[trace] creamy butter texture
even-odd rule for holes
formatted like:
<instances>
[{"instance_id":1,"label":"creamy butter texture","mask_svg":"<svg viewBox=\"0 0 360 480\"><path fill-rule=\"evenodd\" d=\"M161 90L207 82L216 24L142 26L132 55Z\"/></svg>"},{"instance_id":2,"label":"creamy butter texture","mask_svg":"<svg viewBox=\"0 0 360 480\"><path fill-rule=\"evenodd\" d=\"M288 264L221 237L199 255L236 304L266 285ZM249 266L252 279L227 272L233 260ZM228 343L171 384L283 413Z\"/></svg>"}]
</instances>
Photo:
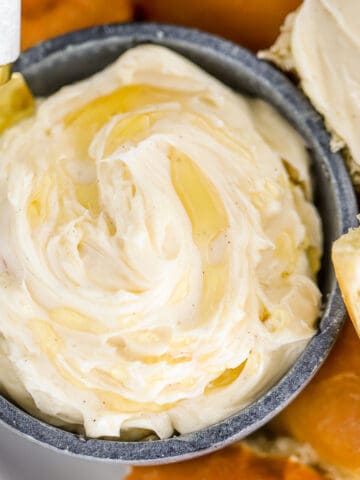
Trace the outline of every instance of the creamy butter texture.
<instances>
[{"instance_id":1,"label":"creamy butter texture","mask_svg":"<svg viewBox=\"0 0 360 480\"><path fill-rule=\"evenodd\" d=\"M360 20L360 0L305 0L296 12L288 16L282 30L281 34L269 51L261 52L259 56L273 61L286 70L295 70L299 76L302 88L318 111L324 116L328 126L334 134L332 146L335 151L347 144L353 161L352 167L356 182L360 183Z\"/></svg>"},{"instance_id":2,"label":"creamy butter texture","mask_svg":"<svg viewBox=\"0 0 360 480\"><path fill-rule=\"evenodd\" d=\"M298 134L266 103L238 95L175 53L158 46L143 46L127 51L117 62L92 78L66 88L38 104L36 115L6 132L0 140L0 378L5 391L28 410L56 424L84 425L87 436L116 436L151 430L164 439L175 431L188 432L213 423L233 413L252 400L287 370L313 335L321 296L314 280L322 247L319 216L312 205L307 152Z\"/></svg>"}]
</instances>

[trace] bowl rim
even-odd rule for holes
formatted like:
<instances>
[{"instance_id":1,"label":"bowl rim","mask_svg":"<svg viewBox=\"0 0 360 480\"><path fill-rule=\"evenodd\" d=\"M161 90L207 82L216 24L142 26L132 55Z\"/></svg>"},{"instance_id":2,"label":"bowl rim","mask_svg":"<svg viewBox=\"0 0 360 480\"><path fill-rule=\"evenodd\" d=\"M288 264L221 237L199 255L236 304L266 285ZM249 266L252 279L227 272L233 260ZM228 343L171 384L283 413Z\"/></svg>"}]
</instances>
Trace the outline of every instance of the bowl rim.
<instances>
[{"instance_id":1,"label":"bowl rim","mask_svg":"<svg viewBox=\"0 0 360 480\"><path fill-rule=\"evenodd\" d=\"M243 438L265 424L288 404L312 378L327 356L343 325L346 313L338 286L336 285L328 295L326 308L323 313L319 329L296 362L284 376L262 396L236 414L216 424L191 433L163 440L128 442L100 439L87 439L48 424L23 411L4 397L0 395L0 422L30 440L54 450L85 458L129 464L145 465L168 463L192 458L212 452ZM289 108L295 109L306 125L309 136L313 132L321 132L320 138L314 137L318 150L324 158L332 176L330 183L341 204L339 208L340 224L343 232L356 224L357 205L354 190L340 154L330 152L328 134L321 118L301 92L277 69L269 63L259 59L249 51L217 36L189 28L156 23L122 23L104 25L79 30L47 40L22 53L14 68L21 71L70 46L77 46L89 42L107 39L114 36L132 39L135 44L147 42L161 44L166 39L205 48L217 55L222 55L258 76L260 81L269 88L276 86L276 96L289 103Z\"/></svg>"}]
</instances>

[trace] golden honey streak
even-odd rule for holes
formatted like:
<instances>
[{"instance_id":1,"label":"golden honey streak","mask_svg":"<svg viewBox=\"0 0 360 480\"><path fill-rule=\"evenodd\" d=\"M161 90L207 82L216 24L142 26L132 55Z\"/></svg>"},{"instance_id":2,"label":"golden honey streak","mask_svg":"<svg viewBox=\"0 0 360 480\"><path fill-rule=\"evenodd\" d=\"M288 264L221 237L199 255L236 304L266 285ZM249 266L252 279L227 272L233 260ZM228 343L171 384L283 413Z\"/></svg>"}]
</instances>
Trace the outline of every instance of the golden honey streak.
<instances>
[{"instance_id":1,"label":"golden honey streak","mask_svg":"<svg viewBox=\"0 0 360 480\"><path fill-rule=\"evenodd\" d=\"M16 401L33 412L35 404L43 417L68 424L83 424L88 437L119 436L125 432L151 430L163 439L174 432L190 432L218 421L245 406L285 372L313 334L319 306L320 294L313 280L321 244L320 222L309 197L311 192L306 150L297 134L266 104L237 95L179 56L161 47L143 46L128 52L111 67L93 78L66 88L39 103L35 116L8 132L0 140L0 259L0 326L10 363L19 386Z\"/></svg>"},{"instance_id":2,"label":"golden honey streak","mask_svg":"<svg viewBox=\"0 0 360 480\"><path fill-rule=\"evenodd\" d=\"M157 105L171 101L183 101L190 96L187 92L182 92L177 90L163 89L155 86L143 84L136 85L127 85L119 88L110 94L98 97L76 111L69 113L64 120L65 125L69 128L74 139L79 155L83 155L86 157L89 145L95 133L111 119L115 115L141 109L147 106ZM138 132L148 128L150 117L147 115L139 115L127 122L126 129L121 125L113 133L116 142L110 137L107 153L109 153L117 146L127 139L133 139ZM121 137L117 139L118 129Z\"/></svg>"},{"instance_id":3,"label":"golden honey streak","mask_svg":"<svg viewBox=\"0 0 360 480\"><path fill-rule=\"evenodd\" d=\"M120 395L105 390L89 388L82 372L70 361L65 366L59 363L58 358L65 354L65 345L61 338L50 325L41 320L32 319L32 330L42 349L57 372L63 378L79 389L93 393L97 395L103 406L115 412L128 413L138 412L139 408L151 412L159 412L164 411L174 406L173 404L161 405L155 403L137 402L131 401ZM75 318L79 319L77 312L68 312L66 323ZM98 370L93 373L100 378L105 378L109 373ZM119 377L110 373L111 381L119 385ZM75 330L78 325L72 324L70 328ZM81 329L85 328L83 319ZM111 370L115 373L115 368ZM54 318L55 314L50 316ZM91 331L90 327L87 331Z\"/></svg>"},{"instance_id":4,"label":"golden honey streak","mask_svg":"<svg viewBox=\"0 0 360 480\"><path fill-rule=\"evenodd\" d=\"M209 262L209 253L212 243L220 236L224 236L229 226L226 212L218 193L215 188L196 165L192 162L190 158L172 147L169 153L171 168L171 176L174 187L191 221L194 240L200 251L202 262L202 274L203 278L202 297L199 309L199 316L202 321L210 316L218 306L226 288L229 267L226 252L226 245L222 256L216 264Z\"/></svg>"}]
</instances>

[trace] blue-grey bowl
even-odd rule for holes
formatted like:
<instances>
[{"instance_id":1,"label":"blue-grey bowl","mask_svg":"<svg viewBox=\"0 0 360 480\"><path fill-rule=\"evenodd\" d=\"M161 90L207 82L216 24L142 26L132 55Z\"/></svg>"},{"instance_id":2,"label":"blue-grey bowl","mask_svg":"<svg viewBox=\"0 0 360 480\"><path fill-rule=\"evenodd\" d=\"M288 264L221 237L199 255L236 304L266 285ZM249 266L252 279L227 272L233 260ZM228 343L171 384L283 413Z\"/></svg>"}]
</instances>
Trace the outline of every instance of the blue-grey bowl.
<instances>
[{"instance_id":1,"label":"blue-grey bowl","mask_svg":"<svg viewBox=\"0 0 360 480\"><path fill-rule=\"evenodd\" d=\"M48 447L75 455L91 458L133 464L152 464L165 463L192 458L215 450L243 438L263 425L284 408L304 387L323 363L338 335L344 322L345 310L334 275L330 257L331 243L341 234L354 225L357 206L352 186L341 156L330 152L328 134L321 118L302 94L282 73L268 63L259 60L247 50L212 35L185 28L155 24L122 24L102 26L75 32L49 40L23 53L17 63L15 68L23 72L35 94L41 96L49 95L64 85L84 78L102 69L130 47L147 42L164 45L182 54L235 90L265 99L281 112L303 137L311 153L316 204L322 217L325 243L319 282L323 295L323 311L317 332L293 367L267 392L247 407L221 422L190 434L177 436L169 439L138 442L127 442L85 438L47 424L29 415L5 398L0 396L0 420L23 435Z\"/></svg>"}]
</instances>

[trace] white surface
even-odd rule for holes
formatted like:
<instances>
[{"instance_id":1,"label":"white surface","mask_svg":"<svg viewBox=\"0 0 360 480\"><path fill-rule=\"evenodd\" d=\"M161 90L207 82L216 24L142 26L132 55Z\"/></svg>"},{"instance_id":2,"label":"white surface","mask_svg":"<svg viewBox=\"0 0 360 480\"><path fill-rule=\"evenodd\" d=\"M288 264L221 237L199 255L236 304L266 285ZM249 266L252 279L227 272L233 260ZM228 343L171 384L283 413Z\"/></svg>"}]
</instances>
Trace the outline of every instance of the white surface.
<instances>
[{"instance_id":1,"label":"white surface","mask_svg":"<svg viewBox=\"0 0 360 480\"><path fill-rule=\"evenodd\" d=\"M0 0L0 65L3 65L14 62L17 58L20 51L20 0Z\"/></svg>"},{"instance_id":2,"label":"white surface","mask_svg":"<svg viewBox=\"0 0 360 480\"><path fill-rule=\"evenodd\" d=\"M109 464L100 462L94 462L83 460L53 451L23 438L0 424L0 480L122 480L127 469L120 465Z\"/></svg>"}]
</instances>

